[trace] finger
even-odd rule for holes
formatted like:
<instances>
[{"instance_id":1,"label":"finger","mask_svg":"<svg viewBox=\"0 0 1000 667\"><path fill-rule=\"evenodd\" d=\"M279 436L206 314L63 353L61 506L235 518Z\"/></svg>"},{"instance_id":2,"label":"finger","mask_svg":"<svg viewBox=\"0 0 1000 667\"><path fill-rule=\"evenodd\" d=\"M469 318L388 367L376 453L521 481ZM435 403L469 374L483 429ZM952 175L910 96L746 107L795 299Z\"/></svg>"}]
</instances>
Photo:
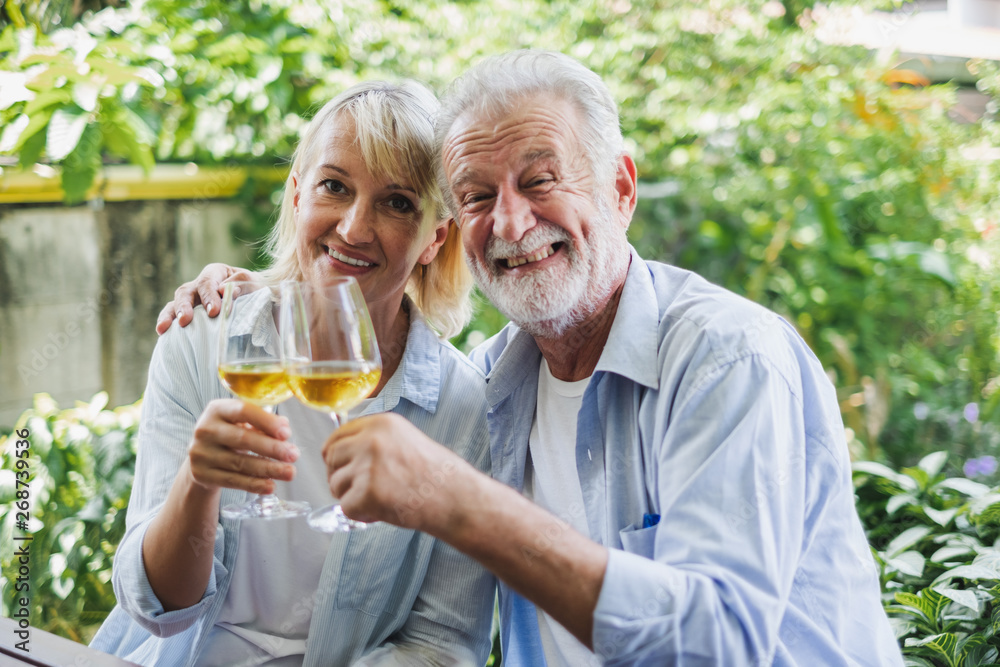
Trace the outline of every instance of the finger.
<instances>
[{"instance_id":1,"label":"finger","mask_svg":"<svg viewBox=\"0 0 1000 667\"><path fill-rule=\"evenodd\" d=\"M337 498L346 516L350 519L363 522L373 522L380 518L377 513L382 511L379 504L370 494L369 478L363 473L355 474L347 469L343 469L331 477L331 493Z\"/></svg>"},{"instance_id":2,"label":"finger","mask_svg":"<svg viewBox=\"0 0 1000 667\"><path fill-rule=\"evenodd\" d=\"M221 311L221 300L220 293L223 288L221 283L213 279L206 279L198 282L197 291L200 300L209 316L214 317Z\"/></svg>"},{"instance_id":3,"label":"finger","mask_svg":"<svg viewBox=\"0 0 1000 667\"><path fill-rule=\"evenodd\" d=\"M225 475L234 474L248 478L260 478L287 481L291 481L295 474L295 466L290 464L259 456L254 456L230 450L219 448L213 457L212 465L207 466Z\"/></svg>"},{"instance_id":4,"label":"finger","mask_svg":"<svg viewBox=\"0 0 1000 667\"><path fill-rule=\"evenodd\" d=\"M271 478L249 476L236 472L217 469L197 470L192 466L192 472L199 483L209 487L238 489L258 494L269 494L274 492L276 484Z\"/></svg>"},{"instance_id":5,"label":"finger","mask_svg":"<svg viewBox=\"0 0 1000 667\"><path fill-rule=\"evenodd\" d=\"M243 268L226 267L231 271L227 277L221 282L244 281L252 281L256 279L256 274Z\"/></svg>"},{"instance_id":6,"label":"finger","mask_svg":"<svg viewBox=\"0 0 1000 667\"><path fill-rule=\"evenodd\" d=\"M251 451L257 454L277 460L291 462L297 460L300 454L299 449L293 444L287 441L292 434L287 418L269 413L260 407L234 399L223 399L212 402L195 427L195 439L218 443L231 449Z\"/></svg>"},{"instance_id":7,"label":"finger","mask_svg":"<svg viewBox=\"0 0 1000 667\"><path fill-rule=\"evenodd\" d=\"M191 301L178 301L175 309L177 317L177 323L182 327L186 327L193 319L193 307Z\"/></svg>"},{"instance_id":8,"label":"finger","mask_svg":"<svg viewBox=\"0 0 1000 667\"><path fill-rule=\"evenodd\" d=\"M324 445L322 452L329 471L336 470L347 466L360 455L366 446L363 434L352 434L347 436L343 435L336 437L336 431Z\"/></svg>"},{"instance_id":9,"label":"finger","mask_svg":"<svg viewBox=\"0 0 1000 667\"><path fill-rule=\"evenodd\" d=\"M176 316L176 310L173 301L169 301L160 312L157 318L156 327L156 331L158 335L164 334L169 328Z\"/></svg>"},{"instance_id":10,"label":"finger","mask_svg":"<svg viewBox=\"0 0 1000 667\"><path fill-rule=\"evenodd\" d=\"M343 503L344 499L349 493L354 481L355 476L352 470L348 467L342 467L331 472L328 476L328 483L332 495Z\"/></svg>"}]
</instances>

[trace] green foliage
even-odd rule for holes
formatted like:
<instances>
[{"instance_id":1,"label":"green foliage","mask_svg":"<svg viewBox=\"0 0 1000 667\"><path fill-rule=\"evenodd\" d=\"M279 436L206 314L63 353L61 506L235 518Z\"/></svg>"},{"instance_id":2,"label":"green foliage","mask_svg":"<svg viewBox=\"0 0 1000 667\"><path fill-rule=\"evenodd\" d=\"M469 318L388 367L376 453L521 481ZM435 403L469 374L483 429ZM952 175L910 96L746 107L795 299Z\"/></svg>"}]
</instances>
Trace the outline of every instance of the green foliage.
<instances>
[{"instance_id":1,"label":"green foliage","mask_svg":"<svg viewBox=\"0 0 1000 667\"><path fill-rule=\"evenodd\" d=\"M955 510L947 529L992 548L992 524L974 523L967 498L921 457L945 447L959 459L1000 454L1000 275L996 269L1000 250L1000 64L981 61L967 63L978 89L992 98L982 120L958 125L949 115L957 93L955 85L932 85L884 54L824 43L818 38L823 12L901 4L897 2L781 2L622 0L517 0L489 5L464 1L264 0L235 4L209 0L154 1L98 10L109 2L7 2L0 35L0 154L14 155L25 168L39 161L60 164L68 200L80 200L100 175L100 163L121 159L148 168L156 161L271 163L287 160L301 125L315 107L358 79L411 76L440 89L482 55L528 46L560 50L578 58L605 78L618 102L629 150L636 159L641 183L639 207L628 234L641 255L689 268L784 315L796 326L834 378L854 456L914 466L896 474L900 491L891 494L886 477L867 472L859 489L860 502L884 506L866 519L882 551L908 527L933 530L882 561L885 586L907 585L911 611L947 598L946 616L962 606L919 577L942 569L927 550L943 527L932 518ZM959 625L927 615L912 660L992 660L993 635L984 644L962 643L979 621L964 619ZM251 213L237 233L246 241L261 237L271 221L274 201L251 182L244 191ZM489 305L455 343L467 350L502 327L504 318ZM991 605L986 592L959 578L943 590L973 591L982 610Z\"/></svg>"},{"instance_id":2,"label":"green foliage","mask_svg":"<svg viewBox=\"0 0 1000 667\"><path fill-rule=\"evenodd\" d=\"M112 558L125 529L125 511L134 475L136 430L138 425L139 403L107 411L107 394L101 392L88 403L78 403L76 408L61 410L47 394L36 394L34 406L20 416L14 429L29 430L29 524L30 542L14 542L13 537L24 533L16 529L15 484L15 440L13 435L0 437L0 454L3 464L0 474L0 540L4 545L28 544L30 553L29 591L15 592L19 563L12 561L12 548L0 557L3 616L10 617L18 598L26 595L31 600L30 625L82 642L87 641L115 604L115 597L110 583Z\"/></svg>"},{"instance_id":3,"label":"green foliage","mask_svg":"<svg viewBox=\"0 0 1000 667\"><path fill-rule=\"evenodd\" d=\"M954 667L1000 664L1000 549L996 543L1000 534L1000 487L993 488L962 477L949 477L945 474L948 452L940 451L927 455L914 466L897 471L878 463L864 461L853 464L858 508L878 566L884 602L909 664Z\"/></svg>"}]
</instances>

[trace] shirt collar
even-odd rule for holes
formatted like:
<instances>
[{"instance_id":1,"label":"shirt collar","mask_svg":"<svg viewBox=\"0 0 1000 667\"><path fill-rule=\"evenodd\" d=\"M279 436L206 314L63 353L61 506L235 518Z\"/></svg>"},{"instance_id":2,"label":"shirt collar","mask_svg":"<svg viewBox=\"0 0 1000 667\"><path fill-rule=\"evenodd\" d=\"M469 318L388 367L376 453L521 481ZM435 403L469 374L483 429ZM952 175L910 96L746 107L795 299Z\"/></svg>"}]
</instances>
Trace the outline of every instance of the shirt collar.
<instances>
[{"instance_id":1,"label":"shirt collar","mask_svg":"<svg viewBox=\"0 0 1000 667\"><path fill-rule=\"evenodd\" d=\"M594 371L612 372L656 390L659 385L658 343L659 315L660 311L650 272L646 264L633 248L631 248L631 261L613 324L606 343Z\"/></svg>"},{"instance_id":2,"label":"shirt collar","mask_svg":"<svg viewBox=\"0 0 1000 667\"><path fill-rule=\"evenodd\" d=\"M383 410L392 410L402 397L433 414L436 410L441 384L441 341L437 335L430 327L415 304L406 295L403 307L409 310L410 322L405 351L399 366L379 395L384 401Z\"/></svg>"},{"instance_id":3,"label":"shirt collar","mask_svg":"<svg viewBox=\"0 0 1000 667\"><path fill-rule=\"evenodd\" d=\"M659 307L651 276L645 262L630 245L630 264L613 325L594 371L612 372L654 389L659 387L658 358ZM512 323L508 342L487 378L489 383L488 396L490 403L494 404L523 384L528 373L537 374L541 358L541 353L532 337Z\"/></svg>"}]
</instances>

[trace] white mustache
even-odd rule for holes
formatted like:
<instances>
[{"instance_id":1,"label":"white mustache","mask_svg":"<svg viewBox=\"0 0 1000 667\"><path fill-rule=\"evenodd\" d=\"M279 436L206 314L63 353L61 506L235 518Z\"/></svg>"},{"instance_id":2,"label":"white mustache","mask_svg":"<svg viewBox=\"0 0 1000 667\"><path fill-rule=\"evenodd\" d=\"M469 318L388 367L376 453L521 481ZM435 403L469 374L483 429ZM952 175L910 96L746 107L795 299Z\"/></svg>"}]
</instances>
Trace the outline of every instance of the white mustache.
<instances>
[{"instance_id":1,"label":"white mustache","mask_svg":"<svg viewBox=\"0 0 1000 667\"><path fill-rule=\"evenodd\" d=\"M569 244L572 240L567 232L558 226L549 224L540 224L528 231L520 241L512 243L500 238L492 236L487 243L485 251L486 259L492 262L510 258L524 256L546 246L559 242L564 242Z\"/></svg>"}]
</instances>

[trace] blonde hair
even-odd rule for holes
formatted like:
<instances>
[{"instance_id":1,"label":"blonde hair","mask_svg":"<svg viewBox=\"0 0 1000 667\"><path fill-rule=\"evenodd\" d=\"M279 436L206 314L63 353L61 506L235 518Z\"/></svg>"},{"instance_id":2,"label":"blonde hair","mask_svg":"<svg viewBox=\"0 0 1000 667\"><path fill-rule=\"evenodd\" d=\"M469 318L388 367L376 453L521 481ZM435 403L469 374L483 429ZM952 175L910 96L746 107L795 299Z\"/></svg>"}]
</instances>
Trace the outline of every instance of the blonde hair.
<instances>
[{"instance_id":1,"label":"blonde hair","mask_svg":"<svg viewBox=\"0 0 1000 667\"><path fill-rule=\"evenodd\" d=\"M315 160L322 129L343 112L353 119L356 130L356 143L369 170L378 178L404 179L412 184L418 195L425 218L437 222L447 217L443 196L435 176L434 130L433 118L439 109L439 102L426 87L414 81L407 80L397 83L376 81L357 84L325 104L305 127L292 159L290 173L286 181L276 223L266 239L265 250L271 260L270 267L262 273L267 280L301 279L302 275L296 252L294 209L295 187L292 175L306 172L305 166ZM430 325L443 337L455 336L468 324L472 313L471 298L472 278L465 263L458 228L452 221L449 225L446 240L431 263L425 266L418 263L411 274L405 291L422 312Z\"/></svg>"}]
</instances>

